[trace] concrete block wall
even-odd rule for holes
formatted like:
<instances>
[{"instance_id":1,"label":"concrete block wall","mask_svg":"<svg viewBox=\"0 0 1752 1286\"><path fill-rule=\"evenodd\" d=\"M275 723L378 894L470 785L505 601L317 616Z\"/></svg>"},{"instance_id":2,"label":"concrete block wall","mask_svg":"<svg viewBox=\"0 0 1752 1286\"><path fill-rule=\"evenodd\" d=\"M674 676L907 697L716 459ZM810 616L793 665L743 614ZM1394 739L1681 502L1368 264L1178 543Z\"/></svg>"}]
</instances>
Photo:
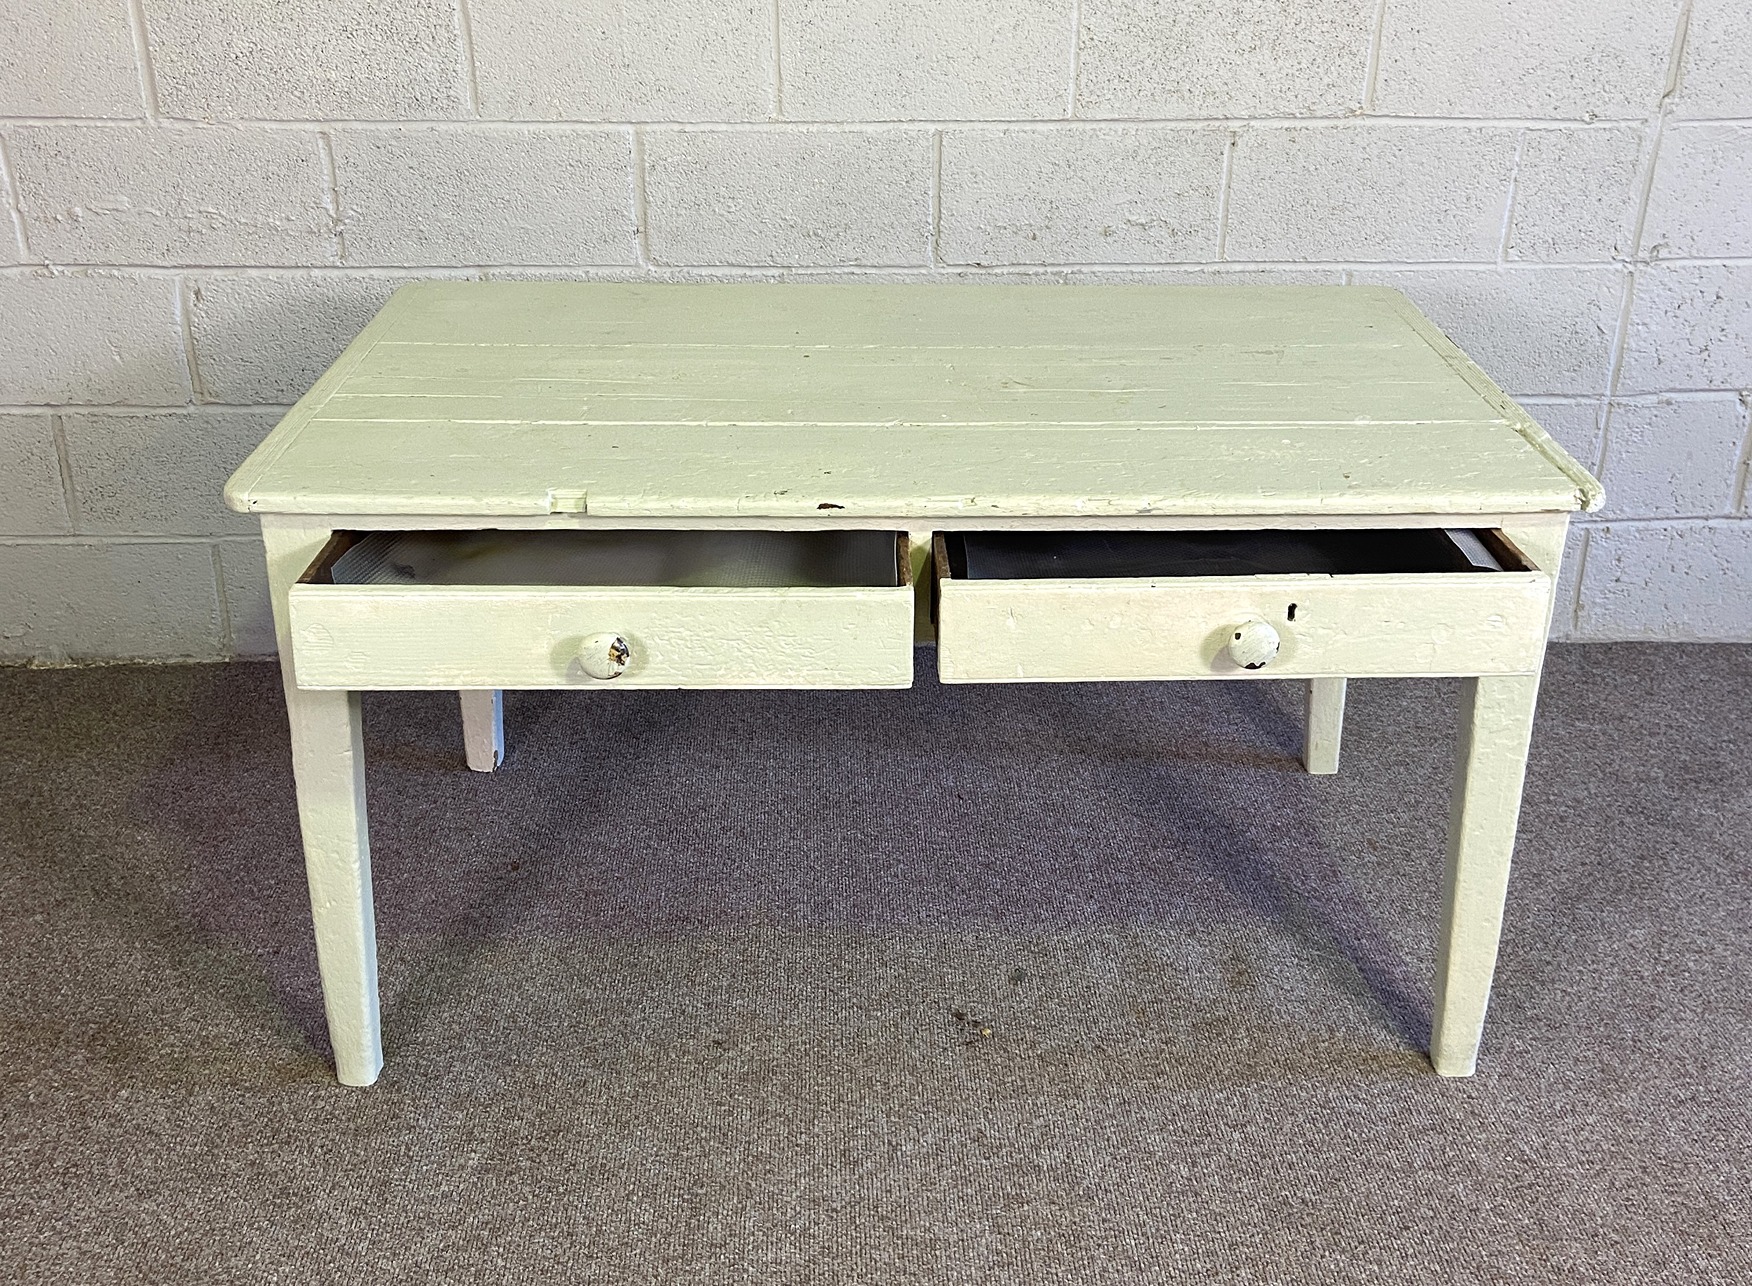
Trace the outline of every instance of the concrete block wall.
<instances>
[{"instance_id":1,"label":"concrete block wall","mask_svg":"<svg viewBox=\"0 0 1752 1286\"><path fill-rule=\"evenodd\" d=\"M429 276L1386 283L1404 289L1607 483L1611 502L1572 541L1557 632L1584 639L1752 639L1752 513L1746 492L1752 369L1752 7L1740 0L769 0L0 0L0 658L212 657L268 651L260 545L218 501L219 483L400 281Z\"/></svg>"}]
</instances>

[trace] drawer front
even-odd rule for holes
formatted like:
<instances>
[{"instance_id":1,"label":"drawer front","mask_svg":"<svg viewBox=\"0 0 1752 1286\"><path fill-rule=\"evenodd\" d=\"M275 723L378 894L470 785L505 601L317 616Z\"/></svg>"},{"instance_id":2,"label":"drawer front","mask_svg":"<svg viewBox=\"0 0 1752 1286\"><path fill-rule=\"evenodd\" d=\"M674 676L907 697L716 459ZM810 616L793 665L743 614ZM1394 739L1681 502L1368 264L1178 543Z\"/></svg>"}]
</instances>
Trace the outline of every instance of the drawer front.
<instances>
[{"instance_id":1,"label":"drawer front","mask_svg":"<svg viewBox=\"0 0 1752 1286\"><path fill-rule=\"evenodd\" d=\"M782 588L336 585L300 583L290 591L290 613L295 675L299 686L314 689L905 687L912 679L913 599L911 587L786 587ZM606 635L625 639L624 672L609 680L585 672L584 649Z\"/></svg>"},{"instance_id":2,"label":"drawer front","mask_svg":"<svg viewBox=\"0 0 1752 1286\"><path fill-rule=\"evenodd\" d=\"M937 586L939 675L944 682L970 682L1474 675L1528 673L1538 669L1545 641L1552 581L1543 571L1364 575L1287 575L1027 580L960 580L941 575ZM1256 669L1243 668L1230 651L1239 628L1251 622L1264 622L1277 639L1276 655Z\"/></svg>"}]
</instances>

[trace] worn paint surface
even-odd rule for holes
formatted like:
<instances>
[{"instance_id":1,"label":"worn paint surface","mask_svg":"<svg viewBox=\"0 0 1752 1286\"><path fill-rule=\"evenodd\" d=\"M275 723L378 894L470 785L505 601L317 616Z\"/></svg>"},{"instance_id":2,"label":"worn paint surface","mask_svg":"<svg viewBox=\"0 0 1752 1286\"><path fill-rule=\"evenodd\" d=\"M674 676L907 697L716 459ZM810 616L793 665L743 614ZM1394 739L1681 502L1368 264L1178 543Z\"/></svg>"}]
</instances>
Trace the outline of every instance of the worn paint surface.
<instances>
[{"instance_id":1,"label":"worn paint surface","mask_svg":"<svg viewBox=\"0 0 1752 1286\"><path fill-rule=\"evenodd\" d=\"M293 659L295 654L285 602L292 585L328 542L330 530L273 525L264 528L270 592L273 603L290 727L295 784L326 1015L339 1081L353 1085L371 1085L382 1067L370 850L364 782L360 700L358 692L305 690L295 682Z\"/></svg>"},{"instance_id":2,"label":"worn paint surface","mask_svg":"<svg viewBox=\"0 0 1752 1286\"><path fill-rule=\"evenodd\" d=\"M631 647L622 635L610 633L599 633L584 640L579 651L579 661L586 674L595 679L615 679L624 674L631 660Z\"/></svg>"},{"instance_id":3,"label":"worn paint surface","mask_svg":"<svg viewBox=\"0 0 1752 1286\"><path fill-rule=\"evenodd\" d=\"M1233 630L1231 639L1225 644L1224 651L1232 662L1246 670L1262 670L1278 656L1280 648L1280 635L1270 623L1255 618L1242 623ZM1287 608L1286 620L1292 619Z\"/></svg>"},{"instance_id":4,"label":"worn paint surface","mask_svg":"<svg viewBox=\"0 0 1752 1286\"><path fill-rule=\"evenodd\" d=\"M464 690L459 693L459 704L464 736L465 760L471 771L492 772L502 764L505 751L502 692L495 690Z\"/></svg>"},{"instance_id":5,"label":"worn paint surface","mask_svg":"<svg viewBox=\"0 0 1752 1286\"><path fill-rule=\"evenodd\" d=\"M911 588L691 588L632 586L607 589L547 587L297 585L288 594L295 670L300 687L311 689L466 688L903 687L911 684L914 611ZM581 655L587 641L607 633L621 637L628 648L623 670L613 677L591 673Z\"/></svg>"},{"instance_id":6,"label":"worn paint surface","mask_svg":"<svg viewBox=\"0 0 1752 1286\"><path fill-rule=\"evenodd\" d=\"M1367 575L944 581L939 585L938 654L940 676L945 682L1425 676L1532 672L1541 664L1552 583L1543 572ZM1260 669L1248 670L1230 654L1238 627L1255 620L1271 623L1279 641L1276 656Z\"/></svg>"},{"instance_id":7,"label":"worn paint surface","mask_svg":"<svg viewBox=\"0 0 1752 1286\"><path fill-rule=\"evenodd\" d=\"M696 517L1225 514L1526 512L1596 506L1600 487L1395 291L1350 287L635 285L602 283L430 282L405 286L233 477L226 496L235 507L261 512Z\"/></svg>"},{"instance_id":8,"label":"worn paint surface","mask_svg":"<svg viewBox=\"0 0 1752 1286\"><path fill-rule=\"evenodd\" d=\"M1439 333L1392 291L1318 289L738 287L429 283L402 292L232 479L228 499L263 515L324 993L340 1080L367 1085L382 1066L357 688L464 688L469 762L483 767L503 753L500 687L903 686L911 681L912 637L929 634L927 530L951 526L1426 525L1469 514L1468 526L1500 526L1540 570L1484 575L1199 578L1165 581L939 583L939 663L945 680L1311 677L1306 759L1311 772L1336 770L1347 675L1460 674L1470 678L1452 830L1432 1058L1446 1076L1472 1070L1490 985L1544 635L1569 510L1599 505L1600 488ZM878 526L906 517L914 540L893 588L712 589L293 585L335 528L469 525ZM1253 672L1226 652L1238 625L1257 618L1279 635L1279 654ZM582 662L587 638L624 638L625 672L593 679Z\"/></svg>"},{"instance_id":9,"label":"worn paint surface","mask_svg":"<svg viewBox=\"0 0 1752 1286\"><path fill-rule=\"evenodd\" d=\"M1330 775L1338 772L1342 741L1344 710L1347 691L1347 680L1343 678L1317 678L1310 680L1305 705L1305 725L1303 761L1307 772L1316 775Z\"/></svg>"},{"instance_id":10,"label":"worn paint surface","mask_svg":"<svg viewBox=\"0 0 1752 1286\"><path fill-rule=\"evenodd\" d=\"M1539 681L1534 675L1467 679L1462 696L1459 755L1450 809L1448 851L1435 984L1435 1008L1430 1057L1438 1074L1464 1077L1474 1072L1495 966Z\"/></svg>"}]
</instances>

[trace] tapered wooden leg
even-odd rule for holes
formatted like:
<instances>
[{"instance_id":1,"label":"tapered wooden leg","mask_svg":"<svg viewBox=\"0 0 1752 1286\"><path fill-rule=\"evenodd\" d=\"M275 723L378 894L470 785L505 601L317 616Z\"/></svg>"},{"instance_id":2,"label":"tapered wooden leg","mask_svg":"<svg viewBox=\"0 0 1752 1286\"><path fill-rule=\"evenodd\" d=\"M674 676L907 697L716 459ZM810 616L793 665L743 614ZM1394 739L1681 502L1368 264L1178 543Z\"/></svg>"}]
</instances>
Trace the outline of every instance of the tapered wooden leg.
<instances>
[{"instance_id":1,"label":"tapered wooden leg","mask_svg":"<svg viewBox=\"0 0 1752 1286\"><path fill-rule=\"evenodd\" d=\"M1341 747L1347 680L1343 678L1317 678L1310 680L1306 705L1304 764L1310 774L1330 775L1338 771Z\"/></svg>"},{"instance_id":2,"label":"tapered wooden leg","mask_svg":"<svg viewBox=\"0 0 1752 1286\"><path fill-rule=\"evenodd\" d=\"M1538 675L1469 678L1464 686L1458 766L1450 814L1448 854L1436 979L1431 1059L1439 1075L1466 1076L1474 1071L1495 964L1539 680Z\"/></svg>"},{"instance_id":3,"label":"tapered wooden leg","mask_svg":"<svg viewBox=\"0 0 1752 1286\"><path fill-rule=\"evenodd\" d=\"M504 761L504 741L502 692L498 690L462 690L459 694L467 766L474 771L491 772Z\"/></svg>"},{"instance_id":4,"label":"tapered wooden leg","mask_svg":"<svg viewBox=\"0 0 1752 1286\"><path fill-rule=\"evenodd\" d=\"M269 577L291 733L294 774L320 973L337 1077L343 1084L365 1086L377 1079L382 1061L368 829L364 785L359 693L299 689L295 683L287 608L287 592L331 534L323 530L264 523Z\"/></svg>"},{"instance_id":5,"label":"tapered wooden leg","mask_svg":"<svg viewBox=\"0 0 1752 1286\"><path fill-rule=\"evenodd\" d=\"M296 785L319 966L338 1080L347 1085L370 1085L382 1068L373 905L358 693L303 691L289 701Z\"/></svg>"}]
</instances>

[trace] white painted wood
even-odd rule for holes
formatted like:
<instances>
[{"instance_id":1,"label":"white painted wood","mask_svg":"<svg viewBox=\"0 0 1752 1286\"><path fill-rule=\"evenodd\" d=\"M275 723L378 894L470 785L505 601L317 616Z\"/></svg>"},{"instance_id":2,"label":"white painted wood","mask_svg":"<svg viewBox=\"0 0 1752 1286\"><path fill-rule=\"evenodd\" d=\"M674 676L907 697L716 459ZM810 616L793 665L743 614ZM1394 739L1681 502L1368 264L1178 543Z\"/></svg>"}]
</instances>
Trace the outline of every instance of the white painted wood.
<instances>
[{"instance_id":1,"label":"white painted wood","mask_svg":"<svg viewBox=\"0 0 1752 1286\"><path fill-rule=\"evenodd\" d=\"M1310 677L1307 759L1311 772L1337 768L1346 675L1470 674L1463 773L1458 781L1432 1060L1444 1075L1471 1071L1490 981L1537 675L1569 510L1599 507L1600 487L1398 293L1373 289L420 283L400 293L230 480L227 502L263 516L325 994L341 1080L368 1084L381 1064L356 689L370 687L464 688L470 762L503 754L497 690L509 686L901 686L911 681L911 640L930 636L929 587L938 587L939 664L946 680ZM331 531L406 528L886 529L911 531L916 546L892 589L292 585ZM927 531L1238 528L1459 526L1503 530L1538 570L1528 573L938 583L925 558ZM1224 651L1237 625L1256 618L1280 634L1279 654L1258 671L1241 670ZM627 670L615 679L589 678L578 653L586 637L611 632L627 639Z\"/></svg>"},{"instance_id":2,"label":"white painted wood","mask_svg":"<svg viewBox=\"0 0 1752 1286\"><path fill-rule=\"evenodd\" d=\"M1326 575L1034 580L939 580L938 665L943 682L1294 678L1528 673L1538 668L1544 644L1552 580L1542 572ZM1227 651L1239 624L1256 619L1273 623L1281 641L1277 656L1259 670L1246 670Z\"/></svg>"},{"instance_id":3,"label":"white painted wood","mask_svg":"<svg viewBox=\"0 0 1752 1286\"><path fill-rule=\"evenodd\" d=\"M1309 681L1306 705L1305 740L1303 760L1307 773L1319 775L1337 774L1339 766L1347 685L1345 678L1316 678Z\"/></svg>"},{"instance_id":4,"label":"white painted wood","mask_svg":"<svg viewBox=\"0 0 1752 1286\"><path fill-rule=\"evenodd\" d=\"M1555 588L1559 581L1570 519L1566 513L1510 518L1501 525L1501 533L1522 555L1526 562L1548 573ZM1547 629L1548 633L1551 616L1557 605L1554 597L1547 614Z\"/></svg>"},{"instance_id":5,"label":"white painted wood","mask_svg":"<svg viewBox=\"0 0 1752 1286\"><path fill-rule=\"evenodd\" d=\"M503 719L503 696L500 690L464 689L459 694L463 728L466 764L472 771L493 772L503 762L505 750Z\"/></svg>"},{"instance_id":6,"label":"white painted wood","mask_svg":"<svg viewBox=\"0 0 1752 1286\"><path fill-rule=\"evenodd\" d=\"M1436 980L1431 1059L1439 1075L1458 1077L1474 1072L1494 971L1540 675L1469 680L1463 689L1459 753L1450 811L1448 853ZM1554 515L1556 521L1510 521L1502 532L1527 559L1558 578L1568 525L1568 515Z\"/></svg>"},{"instance_id":7,"label":"white painted wood","mask_svg":"<svg viewBox=\"0 0 1752 1286\"><path fill-rule=\"evenodd\" d=\"M1468 1076L1474 1071L1494 970L1539 680L1538 674L1468 679L1463 690L1459 757L1450 814L1448 852L1436 977L1431 1059L1439 1075Z\"/></svg>"},{"instance_id":8,"label":"white painted wood","mask_svg":"<svg viewBox=\"0 0 1752 1286\"><path fill-rule=\"evenodd\" d=\"M911 684L914 613L911 586L881 588L555 587L301 585L290 590L295 672L304 689L458 688L903 687ZM586 639L605 631L625 638L630 654L624 673L610 680L587 674L579 653Z\"/></svg>"},{"instance_id":9,"label":"white painted wood","mask_svg":"<svg viewBox=\"0 0 1752 1286\"><path fill-rule=\"evenodd\" d=\"M589 530L593 529L811 531L832 530L901 530L910 527L904 515L822 514L765 517L707 516L626 517L562 513L558 514L493 516L489 525L496 530ZM1510 525L1561 529L1568 519L1564 513L1478 513L1336 514L1256 514L1246 516L1245 527L1264 530L1427 528L1507 529ZM945 516L933 519L918 540L928 548L931 531L1065 530L1231 530L1238 526L1236 519L1222 515L1149 515L1056 515ZM406 515L349 513L316 515L262 513L262 523L288 522L302 527L320 525L336 530L405 530L411 527L440 530L479 530L488 525L480 515L446 513L423 514L411 525Z\"/></svg>"},{"instance_id":10,"label":"white painted wood","mask_svg":"<svg viewBox=\"0 0 1752 1286\"><path fill-rule=\"evenodd\" d=\"M1598 504L1599 486L1394 291L1370 287L982 286L423 282L405 287L230 481L229 503L254 512L792 518L811 515L914 517L1362 514L1559 511Z\"/></svg>"},{"instance_id":11,"label":"white painted wood","mask_svg":"<svg viewBox=\"0 0 1752 1286\"><path fill-rule=\"evenodd\" d=\"M345 1084L363 1086L374 1082L382 1067L370 854L363 769L359 694L351 691L309 691L297 686L288 598L292 586L332 534L325 528L299 528L288 525L264 529L269 579L291 733L293 768L324 1001L338 1079Z\"/></svg>"}]
</instances>

